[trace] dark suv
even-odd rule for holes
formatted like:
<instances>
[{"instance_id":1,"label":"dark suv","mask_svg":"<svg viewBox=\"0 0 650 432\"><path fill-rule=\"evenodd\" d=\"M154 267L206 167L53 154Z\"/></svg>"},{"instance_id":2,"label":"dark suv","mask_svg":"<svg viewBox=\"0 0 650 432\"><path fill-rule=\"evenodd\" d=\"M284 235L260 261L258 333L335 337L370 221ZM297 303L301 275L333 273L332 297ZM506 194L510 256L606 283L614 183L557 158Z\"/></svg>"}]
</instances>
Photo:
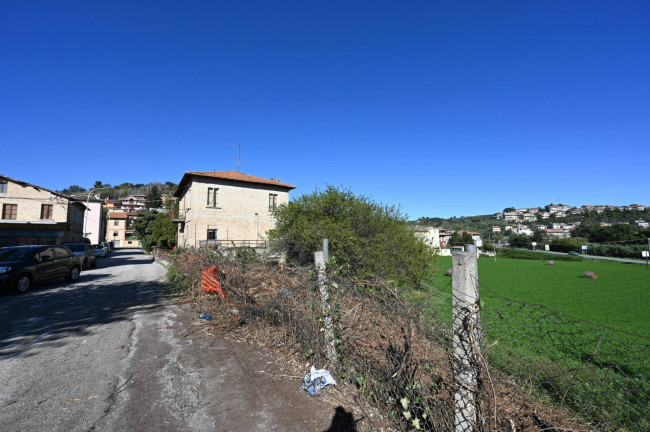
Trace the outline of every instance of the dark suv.
<instances>
[{"instance_id":1,"label":"dark suv","mask_svg":"<svg viewBox=\"0 0 650 432\"><path fill-rule=\"evenodd\" d=\"M79 278L81 269L81 262L69 249L59 246L19 246L0 248L0 288L13 288L20 293L28 291L33 284L41 281L63 277L72 283Z\"/></svg>"},{"instance_id":2,"label":"dark suv","mask_svg":"<svg viewBox=\"0 0 650 432\"><path fill-rule=\"evenodd\" d=\"M97 263L97 258L95 255L95 249L91 244L87 243L64 243L60 245L69 249L73 252L75 256L78 256L81 261L83 270L87 270L88 266L92 267L96 267Z\"/></svg>"}]
</instances>

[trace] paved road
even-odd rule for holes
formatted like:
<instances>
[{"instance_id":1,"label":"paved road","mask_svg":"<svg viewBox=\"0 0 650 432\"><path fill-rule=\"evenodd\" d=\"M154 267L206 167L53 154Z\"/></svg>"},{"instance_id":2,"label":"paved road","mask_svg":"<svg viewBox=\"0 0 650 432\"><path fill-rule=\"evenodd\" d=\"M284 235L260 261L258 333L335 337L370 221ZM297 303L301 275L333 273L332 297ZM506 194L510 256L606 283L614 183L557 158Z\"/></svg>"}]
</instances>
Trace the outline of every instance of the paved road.
<instances>
[{"instance_id":1,"label":"paved road","mask_svg":"<svg viewBox=\"0 0 650 432\"><path fill-rule=\"evenodd\" d=\"M190 306L172 302L161 294L165 289L165 268L136 251L121 251L106 259L100 259L98 268L83 272L78 283L55 282L40 286L23 295L1 295L0 301L0 430L7 431L294 431L355 430L348 410L312 398L299 390L300 380L283 378L272 361L245 343L215 337L206 333Z\"/></svg>"}]
</instances>

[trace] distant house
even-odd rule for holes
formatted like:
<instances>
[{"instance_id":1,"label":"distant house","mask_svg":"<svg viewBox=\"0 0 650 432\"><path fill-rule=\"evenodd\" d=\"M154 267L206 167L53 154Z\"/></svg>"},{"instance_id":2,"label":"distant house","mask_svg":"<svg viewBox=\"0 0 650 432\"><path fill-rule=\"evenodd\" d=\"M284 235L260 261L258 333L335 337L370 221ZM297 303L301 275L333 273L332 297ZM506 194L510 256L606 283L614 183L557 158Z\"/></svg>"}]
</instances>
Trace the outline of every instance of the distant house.
<instances>
[{"instance_id":1,"label":"distant house","mask_svg":"<svg viewBox=\"0 0 650 432\"><path fill-rule=\"evenodd\" d=\"M120 199L121 207L124 210L128 212L133 212L142 211L146 209L146 199L145 195L132 195L125 198Z\"/></svg>"},{"instance_id":2,"label":"distant house","mask_svg":"<svg viewBox=\"0 0 650 432\"><path fill-rule=\"evenodd\" d=\"M501 227L497 225L493 226L492 225L491 230L492 232L497 233L501 232Z\"/></svg>"},{"instance_id":3,"label":"distant house","mask_svg":"<svg viewBox=\"0 0 650 432\"><path fill-rule=\"evenodd\" d=\"M562 238L568 238L569 234L564 230L560 228L556 228L558 229L548 229L547 232L551 237Z\"/></svg>"},{"instance_id":4,"label":"distant house","mask_svg":"<svg viewBox=\"0 0 650 432\"><path fill-rule=\"evenodd\" d=\"M633 225L643 228L647 228L650 227L650 222L643 220L638 220L634 221Z\"/></svg>"},{"instance_id":5,"label":"distant house","mask_svg":"<svg viewBox=\"0 0 650 432\"><path fill-rule=\"evenodd\" d=\"M0 207L2 212L0 222L0 246L26 245L39 244L55 245L66 242L83 242L83 229L85 204L69 196L35 185L23 181L0 175Z\"/></svg>"},{"instance_id":6,"label":"distant house","mask_svg":"<svg viewBox=\"0 0 650 432\"><path fill-rule=\"evenodd\" d=\"M135 237L132 226L133 221L137 218L137 212L130 212L114 211L108 213L107 217L106 240L113 243L113 247L118 248L139 248L141 245L140 240Z\"/></svg>"},{"instance_id":7,"label":"distant house","mask_svg":"<svg viewBox=\"0 0 650 432\"><path fill-rule=\"evenodd\" d=\"M279 206L289 202L289 193L295 186L272 179L258 177L234 171L210 171L206 172L186 172L173 195L179 200L179 213L172 216L173 221L178 224L178 233L177 244L182 247L220 246L224 247L241 246L266 246L266 232L275 227L275 212Z\"/></svg>"},{"instance_id":8,"label":"distant house","mask_svg":"<svg viewBox=\"0 0 650 432\"><path fill-rule=\"evenodd\" d=\"M440 228L429 227L415 226L414 230L417 236L433 249L440 249Z\"/></svg>"}]
</instances>

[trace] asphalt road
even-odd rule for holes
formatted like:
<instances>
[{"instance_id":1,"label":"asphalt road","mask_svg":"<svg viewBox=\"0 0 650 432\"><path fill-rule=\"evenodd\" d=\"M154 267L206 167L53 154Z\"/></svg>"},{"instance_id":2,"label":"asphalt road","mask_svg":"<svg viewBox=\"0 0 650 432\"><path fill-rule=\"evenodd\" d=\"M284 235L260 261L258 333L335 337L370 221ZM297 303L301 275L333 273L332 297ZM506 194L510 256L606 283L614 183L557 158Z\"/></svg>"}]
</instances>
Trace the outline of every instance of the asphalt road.
<instances>
[{"instance_id":1,"label":"asphalt road","mask_svg":"<svg viewBox=\"0 0 650 432\"><path fill-rule=\"evenodd\" d=\"M345 408L313 398L300 390L300 378L283 376L272 359L242 341L217 337L209 332L205 322L199 320L191 305L177 303L162 294L166 291L164 267L137 251L119 251L108 258L100 259L98 267L84 272L77 283L68 284L62 280L42 285L23 295L3 294L0 298L0 431L8 431L315 431L356 430L352 413Z\"/></svg>"}]
</instances>

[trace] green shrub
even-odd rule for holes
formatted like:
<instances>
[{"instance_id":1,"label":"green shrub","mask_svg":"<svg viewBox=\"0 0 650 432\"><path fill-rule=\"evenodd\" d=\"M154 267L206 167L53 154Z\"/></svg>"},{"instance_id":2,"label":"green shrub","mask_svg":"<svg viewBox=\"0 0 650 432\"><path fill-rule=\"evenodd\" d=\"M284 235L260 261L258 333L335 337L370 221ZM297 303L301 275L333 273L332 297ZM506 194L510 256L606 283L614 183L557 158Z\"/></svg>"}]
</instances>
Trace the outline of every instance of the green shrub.
<instances>
[{"instance_id":1,"label":"green shrub","mask_svg":"<svg viewBox=\"0 0 650 432\"><path fill-rule=\"evenodd\" d=\"M276 214L277 219L276 228L268 234L274 250L286 253L288 262L303 265L313 264L313 253L321 248L323 238L329 238L330 255L335 257L337 263L347 268L350 273L359 277L370 276L379 276L399 284L419 286L426 274L434 268L435 255L415 234L408 226L406 219L396 207L378 204L363 196L356 196L350 191L330 186L323 192L318 191L300 197L286 205L280 206Z\"/></svg>"}]
</instances>

